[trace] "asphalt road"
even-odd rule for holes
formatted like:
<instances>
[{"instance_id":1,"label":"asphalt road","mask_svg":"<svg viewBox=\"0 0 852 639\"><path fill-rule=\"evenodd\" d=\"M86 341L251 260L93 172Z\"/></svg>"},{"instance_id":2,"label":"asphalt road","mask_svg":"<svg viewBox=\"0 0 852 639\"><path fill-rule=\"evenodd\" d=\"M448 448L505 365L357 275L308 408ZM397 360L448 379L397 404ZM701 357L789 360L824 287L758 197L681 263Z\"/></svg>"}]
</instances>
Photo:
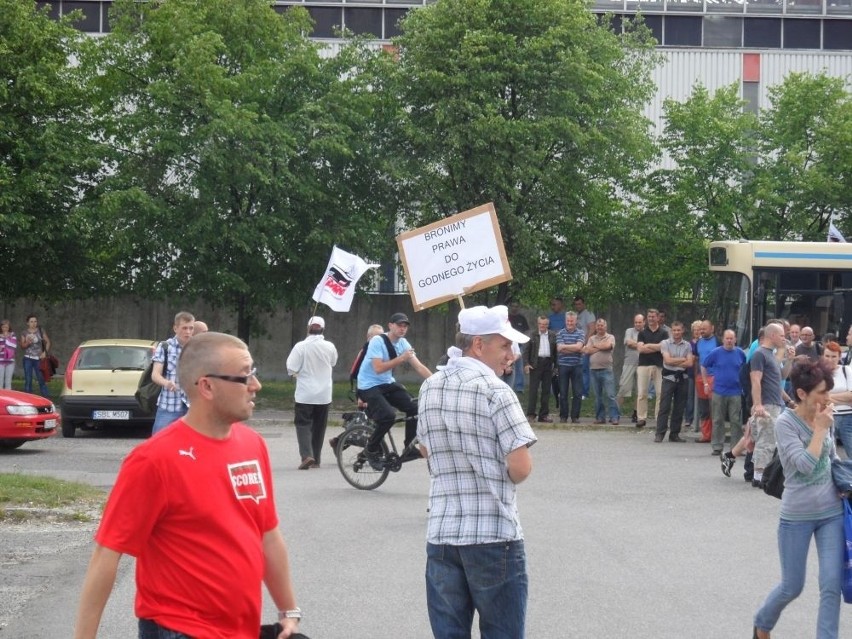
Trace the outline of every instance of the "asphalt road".
<instances>
[{"instance_id":1,"label":"asphalt road","mask_svg":"<svg viewBox=\"0 0 852 639\"><path fill-rule=\"evenodd\" d=\"M740 463L726 479L706 444L654 444L651 433L626 426L605 430L541 430L533 450L534 472L518 491L526 539L531 586L527 637L536 638L724 639L751 636L752 614L779 576L775 535L779 502L743 482ZM306 613L301 629L313 639L360 637L426 639L431 636L426 612L424 581L428 478L425 462L411 462L374 492L357 491L344 482L329 454L320 469L299 472L295 433L286 417L270 415L252 422L268 441L272 457L278 507L290 551L299 604ZM94 524L0 525L0 637L22 639L70 636ZM116 433L82 433L73 440L55 438L0 455L0 471L16 470L78 480L109 488L123 456L141 440ZM135 637L133 560L126 557L106 613L100 636L109 639ZM816 557L812 549L807 589L783 614L773 636L802 638L814 635L817 604ZM842 607L841 636L851 628L850 606ZM267 597L264 613L272 621L276 610Z\"/></svg>"}]
</instances>

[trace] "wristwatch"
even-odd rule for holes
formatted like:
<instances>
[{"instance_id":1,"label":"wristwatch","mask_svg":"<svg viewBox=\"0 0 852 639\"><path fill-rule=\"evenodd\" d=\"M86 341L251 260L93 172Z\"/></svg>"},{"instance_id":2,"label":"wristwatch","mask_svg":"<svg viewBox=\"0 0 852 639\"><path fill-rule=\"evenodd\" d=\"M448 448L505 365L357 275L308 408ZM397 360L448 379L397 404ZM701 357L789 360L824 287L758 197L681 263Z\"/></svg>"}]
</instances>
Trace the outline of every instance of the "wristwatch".
<instances>
[{"instance_id":1,"label":"wristwatch","mask_svg":"<svg viewBox=\"0 0 852 639\"><path fill-rule=\"evenodd\" d=\"M296 608L288 610L280 611L278 613L279 621L286 619L295 619L299 620L303 618L302 612L300 608L296 607Z\"/></svg>"}]
</instances>

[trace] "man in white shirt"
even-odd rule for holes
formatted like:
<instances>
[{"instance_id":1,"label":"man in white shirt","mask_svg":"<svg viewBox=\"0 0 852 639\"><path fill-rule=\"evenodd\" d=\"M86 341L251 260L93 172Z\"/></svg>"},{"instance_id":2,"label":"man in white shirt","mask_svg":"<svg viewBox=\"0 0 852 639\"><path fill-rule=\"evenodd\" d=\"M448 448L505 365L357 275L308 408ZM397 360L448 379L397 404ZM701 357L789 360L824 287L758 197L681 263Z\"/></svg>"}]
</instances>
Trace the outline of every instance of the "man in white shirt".
<instances>
[{"instance_id":1,"label":"man in white shirt","mask_svg":"<svg viewBox=\"0 0 852 639\"><path fill-rule=\"evenodd\" d=\"M323 337L325 323L322 317L314 316L308 320L308 337L295 345L287 359L287 368L290 375L296 378L295 403L295 422L301 462L298 468L303 471L320 465L322 446L327 425L328 413L332 398L332 368L337 364L338 354L334 345Z\"/></svg>"}]
</instances>

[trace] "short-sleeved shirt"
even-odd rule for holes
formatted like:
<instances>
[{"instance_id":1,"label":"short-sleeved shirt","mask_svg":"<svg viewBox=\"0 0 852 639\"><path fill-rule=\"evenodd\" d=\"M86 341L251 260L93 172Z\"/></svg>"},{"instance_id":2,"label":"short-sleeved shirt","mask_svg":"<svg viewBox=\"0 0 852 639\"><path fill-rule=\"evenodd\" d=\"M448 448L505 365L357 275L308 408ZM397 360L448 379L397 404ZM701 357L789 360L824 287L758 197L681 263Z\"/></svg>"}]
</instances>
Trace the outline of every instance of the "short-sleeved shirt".
<instances>
[{"instance_id":1,"label":"short-sleeved shirt","mask_svg":"<svg viewBox=\"0 0 852 639\"><path fill-rule=\"evenodd\" d=\"M624 338L623 342L625 346L623 364L636 366L638 364L639 354L637 348L630 348L625 345L628 340L638 341L639 330L631 327L625 330Z\"/></svg>"},{"instance_id":2,"label":"short-sleeved shirt","mask_svg":"<svg viewBox=\"0 0 852 639\"><path fill-rule=\"evenodd\" d=\"M556 313L553 313L548 316L549 322L549 329L557 332L565 328L565 312L560 312Z\"/></svg>"},{"instance_id":3,"label":"short-sleeved shirt","mask_svg":"<svg viewBox=\"0 0 852 639\"><path fill-rule=\"evenodd\" d=\"M679 343L670 338L662 341L660 354L662 359L662 354L665 353L674 358L685 358L692 353L692 345L687 341L682 339ZM682 366L672 366L664 364L664 370L685 372L686 367Z\"/></svg>"},{"instance_id":4,"label":"short-sleeved shirt","mask_svg":"<svg viewBox=\"0 0 852 639\"><path fill-rule=\"evenodd\" d=\"M761 403L764 405L771 405L784 406L782 395L782 385L781 367L772 350L766 347L761 346L755 352L750 361L750 368L751 372L762 372L761 384Z\"/></svg>"},{"instance_id":5,"label":"short-sleeved shirt","mask_svg":"<svg viewBox=\"0 0 852 639\"><path fill-rule=\"evenodd\" d=\"M703 365L714 378L713 393L726 397L737 396L741 395L742 391L739 379L739 371L747 356L738 346L730 350L726 350L723 346L719 346L709 353L705 359Z\"/></svg>"},{"instance_id":6,"label":"short-sleeved shirt","mask_svg":"<svg viewBox=\"0 0 852 639\"><path fill-rule=\"evenodd\" d=\"M359 390L364 390L385 384L391 384L395 382L392 369L380 374L375 373L372 363L373 359L379 359L385 363L403 354L412 348L410 344L405 338L401 338L394 344L395 352L389 354L384 340L379 334L370 339L364 359L358 374L357 386Z\"/></svg>"},{"instance_id":7,"label":"short-sleeved shirt","mask_svg":"<svg viewBox=\"0 0 852 639\"><path fill-rule=\"evenodd\" d=\"M590 354L589 361L589 368L595 370L607 369L611 370L613 366L613 349L609 349ZM607 333L601 337L594 333L587 342L591 345L603 344L611 340L614 348L615 337L611 334Z\"/></svg>"},{"instance_id":8,"label":"short-sleeved shirt","mask_svg":"<svg viewBox=\"0 0 852 639\"><path fill-rule=\"evenodd\" d=\"M186 403L186 396L182 389L174 391L163 388L160 393L157 404L158 408L172 412L179 412L183 410ZM178 383L178 363L182 348L176 337L172 337L165 341L168 346L168 362L164 366L164 376L167 380ZM165 359L164 343L160 343L157 348L152 358L152 362L164 363Z\"/></svg>"},{"instance_id":9,"label":"short-sleeved shirt","mask_svg":"<svg viewBox=\"0 0 852 639\"><path fill-rule=\"evenodd\" d=\"M585 333L576 327L572 332L564 328L557 333L557 346L560 344L573 344L585 342ZM561 366L576 366L582 364L582 352L561 353L558 354L557 363Z\"/></svg>"},{"instance_id":10,"label":"short-sleeved shirt","mask_svg":"<svg viewBox=\"0 0 852 639\"><path fill-rule=\"evenodd\" d=\"M420 391L417 436L428 452L431 478L427 540L433 544L467 545L519 540L523 538L516 501L516 486L509 478L505 459L513 451L538 441L528 422L515 392L498 378L494 371L469 356L450 359L445 369L429 377L423 384Z\"/></svg>"},{"instance_id":11,"label":"short-sleeved shirt","mask_svg":"<svg viewBox=\"0 0 852 639\"><path fill-rule=\"evenodd\" d=\"M273 494L273 478L267 448L261 436L243 424L235 423L226 439L208 438L180 420L132 450L123 463L94 540L106 548L136 557L136 617L153 619L162 625L193 637L257 638L261 615L261 586L265 568L263 535L279 525Z\"/></svg>"},{"instance_id":12,"label":"short-sleeved shirt","mask_svg":"<svg viewBox=\"0 0 852 639\"><path fill-rule=\"evenodd\" d=\"M699 365L704 365L705 358L715 349L721 345L715 335L707 338L702 337L697 340L695 344L695 353L697 356Z\"/></svg>"},{"instance_id":13,"label":"short-sleeved shirt","mask_svg":"<svg viewBox=\"0 0 852 639\"><path fill-rule=\"evenodd\" d=\"M811 362L817 362L820 358L822 351L821 347L817 342L812 342L809 348L803 342L795 347L795 356L807 356Z\"/></svg>"},{"instance_id":14,"label":"short-sleeved shirt","mask_svg":"<svg viewBox=\"0 0 852 639\"><path fill-rule=\"evenodd\" d=\"M646 327L639 334L638 341L644 344L660 344L669 337L668 332L660 325L657 330L653 331ZM663 363L662 352L656 352L654 353L639 353L638 362L638 366L653 366L662 367Z\"/></svg>"},{"instance_id":15,"label":"short-sleeved shirt","mask_svg":"<svg viewBox=\"0 0 852 639\"><path fill-rule=\"evenodd\" d=\"M585 309L577 315L577 325L581 330L586 331L590 323L595 323L596 317L592 312L587 309Z\"/></svg>"}]
</instances>

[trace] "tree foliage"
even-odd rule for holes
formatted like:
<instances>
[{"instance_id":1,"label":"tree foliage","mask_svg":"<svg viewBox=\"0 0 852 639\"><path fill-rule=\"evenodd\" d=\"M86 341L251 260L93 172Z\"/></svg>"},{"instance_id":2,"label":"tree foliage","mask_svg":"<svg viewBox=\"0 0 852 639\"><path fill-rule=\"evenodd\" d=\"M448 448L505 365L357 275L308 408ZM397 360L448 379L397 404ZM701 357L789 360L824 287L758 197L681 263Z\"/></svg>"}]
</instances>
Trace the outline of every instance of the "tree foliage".
<instances>
[{"instance_id":1,"label":"tree foliage","mask_svg":"<svg viewBox=\"0 0 852 639\"><path fill-rule=\"evenodd\" d=\"M10 298L22 296L31 297L58 298L78 295L92 284L87 266L85 222L75 218L74 208L89 168L87 138L81 126L84 98L79 81L68 61L78 46L80 37L66 19L58 22L48 18L45 11L37 12L33 0L0 0L0 74L4 79L0 91L0 239L3 249L0 253L0 294Z\"/></svg>"},{"instance_id":2,"label":"tree foliage","mask_svg":"<svg viewBox=\"0 0 852 639\"><path fill-rule=\"evenodd\" d=\"M399 160L406 163L412 197L407 211L410 225L427 223L493 200L495 204L514 281L498 288L497 301L526 289L526 295L545 299L556 290L584 290L591 300L602 300L614 291L609 261L624 240L621 217L625 214L624 198L632 189L632 179L643 172L654 151L641 108L654 91L648 74L656 59L645 30L618 36L597 21L579 0L446 0L409 13L402 24L394 86L405 113Z\"/></svg>"},{"instance_id":3,"label":"tree foliage","mask_svg":"<svg viewBox=\"0 0 852 639\"><path fill-rule=\"evenodd\" d=\"M237 310L240 336L248 340L253 319L277 305L307 303L335 242L354 249L373 248L388 237L389 216L366 195L376 187L372 146L375 94L364 87L360 68L370 60L362 44L355 42L337 57L324 59L308 37L312 27L306 12L298 8L278 14L264 0L176 0L142 3L127 0L115 2L111 33L93 44L87 60L106 163L102 178L89 195L88 209L101 231L115 238L99 258L112 266L112 287L151 296L179 294Z\"/></svg>"}]
</instances>

